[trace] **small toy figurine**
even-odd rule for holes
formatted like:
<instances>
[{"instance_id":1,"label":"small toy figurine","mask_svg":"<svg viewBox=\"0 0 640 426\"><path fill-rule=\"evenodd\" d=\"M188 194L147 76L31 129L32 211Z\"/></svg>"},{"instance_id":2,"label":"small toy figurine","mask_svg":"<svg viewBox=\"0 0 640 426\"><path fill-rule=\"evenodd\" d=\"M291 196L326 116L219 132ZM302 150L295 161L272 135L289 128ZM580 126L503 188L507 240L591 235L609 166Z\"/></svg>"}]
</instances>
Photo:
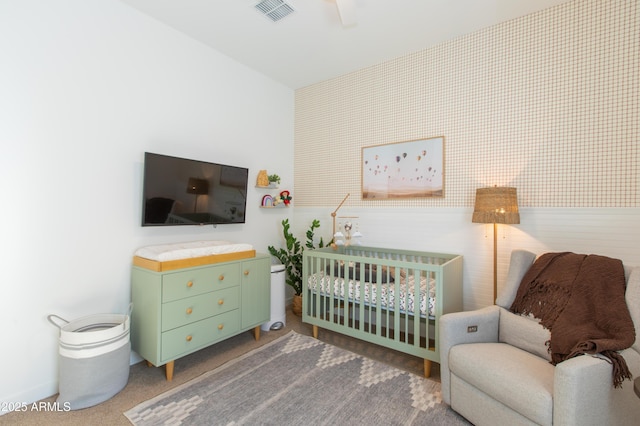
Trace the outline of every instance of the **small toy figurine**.
<instances>
[{"instance_id":1,"label":"small toy figurine","mask_svg":"<svg viewBox=\"0 0 640 426\"><path fill-rule=\"evenodd\" d=\"M289 205L292 199L291 195L290 197L290 192L285 190L280 193L280 197L284 204L287 206Z\"/></svg>"}]
</instances>

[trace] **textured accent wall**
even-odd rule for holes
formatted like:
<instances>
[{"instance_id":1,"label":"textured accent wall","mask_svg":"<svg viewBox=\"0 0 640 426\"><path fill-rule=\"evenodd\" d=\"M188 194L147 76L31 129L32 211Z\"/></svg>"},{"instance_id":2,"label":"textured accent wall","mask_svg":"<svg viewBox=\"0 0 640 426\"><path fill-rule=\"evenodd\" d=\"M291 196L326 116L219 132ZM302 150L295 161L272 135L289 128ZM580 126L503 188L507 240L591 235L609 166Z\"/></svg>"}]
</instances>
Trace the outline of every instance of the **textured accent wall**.
<instances>
[{"instance_id":1,"label":"textured accent wall","mask_svg":"<svg viewBox=\"0 0 640 426\"><path fill-rule=\"evenodd\" d=\"M520 207L640 207L640 6L637 0L585 1L570 2L462 37L449 42L301 89L296 91L295 122L295 185L294 202L296 207L337 206L347 192L352 194L348 205L355 207L472 207L477 187L493 185L517 186ZM441 198L390 200L361 200L361 147L445 135L445 196Z\"/></svg>"}]
</instances>

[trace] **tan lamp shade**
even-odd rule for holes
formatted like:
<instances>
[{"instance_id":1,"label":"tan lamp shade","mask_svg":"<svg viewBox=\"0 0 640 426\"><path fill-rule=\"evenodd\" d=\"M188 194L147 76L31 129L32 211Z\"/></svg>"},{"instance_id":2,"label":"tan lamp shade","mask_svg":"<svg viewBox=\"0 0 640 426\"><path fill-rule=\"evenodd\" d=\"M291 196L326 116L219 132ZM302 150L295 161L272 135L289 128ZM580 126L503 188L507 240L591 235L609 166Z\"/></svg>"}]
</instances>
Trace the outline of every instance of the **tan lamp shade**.
<instances>
[{"instance_id":1,"label":"tan lamp shade","mask_svg":"<svg viewBox=\"0 0 640 426\"><path fill-rule=\"evenodd\" d=\"M477 188L473 215L472 218L472 223L487 223L516 224L520 224L520 217L518 208L516 188L510 187L486 187L486 188Z\"/></svg>"}]
</instances>

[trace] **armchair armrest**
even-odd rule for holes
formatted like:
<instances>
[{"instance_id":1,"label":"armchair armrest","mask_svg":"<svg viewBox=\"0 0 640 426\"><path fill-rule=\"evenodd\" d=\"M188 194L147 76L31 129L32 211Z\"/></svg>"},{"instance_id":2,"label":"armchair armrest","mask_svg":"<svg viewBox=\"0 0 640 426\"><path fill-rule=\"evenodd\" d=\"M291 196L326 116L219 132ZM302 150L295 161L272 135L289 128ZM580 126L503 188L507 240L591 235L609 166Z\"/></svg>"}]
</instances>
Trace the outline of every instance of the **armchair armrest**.
<instances>
[{"instance_id":1,"label":"armchair armrest","mask_svg":"<svg viewBox=\"0 0 640 426\"><path fill-rule=\"evenodd\" d=\"M450 313L441 316L439 320L439 339L440 361L441 383L441 392L444 402L450 405L450 372L448 366L448 354L451 347L456 345L470 343L475 343L498 342L500 309L497 305L493 305L478 310L463 312Z\"/></svg>"},{"instance_id":2,"label":"armchair armrest","mask_svg":"<svg viewBox=\"0 0 640 426\"><path fill-rule=\"evenodd\" d=\"M484 308L472 311L449 313L440 317L439 325L440 337L440 348L449 347L459 344L470 343L479 343L498 342L499 323L500 307L493 305ZM469 331L469 327L475 327L475 329Z\"/></svg>"},{"instance_id":3,"label":"armchair armrest","mask_svg":"<svg viewBox=\"0 0 640 426\"><path fill-rule=\"evenodd\" d=\"M554 399L553 424L563 425L616 424L635 424L640 416L640 402L634 394L632 381L625 381L621 388L614 388L612 384L612 367L608 360L601 357L590 355L581 355L556 364L554 376ZM628 349L621 352L635 376L640 362L640 356L632 349Z\"/></svg>"}]
</instances>

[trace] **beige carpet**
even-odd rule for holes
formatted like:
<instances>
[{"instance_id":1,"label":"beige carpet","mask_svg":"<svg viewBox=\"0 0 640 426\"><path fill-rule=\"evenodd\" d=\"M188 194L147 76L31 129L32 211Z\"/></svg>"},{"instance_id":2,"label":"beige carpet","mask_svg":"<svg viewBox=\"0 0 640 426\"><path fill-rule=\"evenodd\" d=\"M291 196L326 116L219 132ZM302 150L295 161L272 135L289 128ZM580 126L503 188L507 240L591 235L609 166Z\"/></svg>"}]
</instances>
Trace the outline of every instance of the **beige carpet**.
<instances>
[{"instance_id":1,"label":"beige carpet","mask_svg":"<svg viewBox=\"0 0 640 426\"><path fill-rule=\"evenodd\" d=\"M86 425L90 424L111 425L131 425L123 413L141 403L205 373L249 351L285 335L292 330L304 335L311 335L311 326L302 323L300 318L287 311L286 327L278 331L263 332L260 341L254 341L252 332L246 332L175 361L174 381L167 382L164 375L164 368L147 367L144 362L131 366L128 385L121 392L111 399L96 406L81 410L69 412L15 412L0 416L0 425ZM416 374L422 374L423 363L422 359L367 343L327 331L321 330L319 338L323 341ZM435 363L432 369L432 379L439 380L439 366ZM45 400L55 402L55 395Z\"/></svg>"},{"instance_id":2,"label":"beige carpet","mask_svg":"<svg viewBox=\"0 0 640 426\"><path fill-rule=\"evenodd\" d=\"M197 378L141 404L124 413L135 426L180 425L304 425L327 426L341 425L360 426L384 425L445 426L466 426L470 424L441 401L440 382L431 380L324 342L318 339L292 331L286 335Z\"/></svg>"}]
</instances>

